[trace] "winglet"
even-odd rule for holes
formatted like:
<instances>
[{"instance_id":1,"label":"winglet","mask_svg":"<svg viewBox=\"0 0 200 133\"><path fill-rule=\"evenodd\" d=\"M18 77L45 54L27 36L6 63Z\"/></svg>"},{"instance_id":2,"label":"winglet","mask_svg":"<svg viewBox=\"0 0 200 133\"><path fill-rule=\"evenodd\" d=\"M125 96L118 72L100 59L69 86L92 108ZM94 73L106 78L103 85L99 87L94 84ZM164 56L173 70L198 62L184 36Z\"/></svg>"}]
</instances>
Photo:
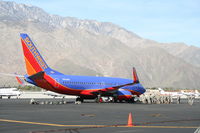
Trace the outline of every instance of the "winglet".
<instances>
[{"instance_id":1,"label":"winglet","mask_svg":"<svg viewBox=\"0 0 200 133\"><path fill-rule=\"evenodd\" d=\"M135 67L133 67L133 82L135 83L139 83L139 79L137 75L137 73Z\"/></svg>"}]
</instances>

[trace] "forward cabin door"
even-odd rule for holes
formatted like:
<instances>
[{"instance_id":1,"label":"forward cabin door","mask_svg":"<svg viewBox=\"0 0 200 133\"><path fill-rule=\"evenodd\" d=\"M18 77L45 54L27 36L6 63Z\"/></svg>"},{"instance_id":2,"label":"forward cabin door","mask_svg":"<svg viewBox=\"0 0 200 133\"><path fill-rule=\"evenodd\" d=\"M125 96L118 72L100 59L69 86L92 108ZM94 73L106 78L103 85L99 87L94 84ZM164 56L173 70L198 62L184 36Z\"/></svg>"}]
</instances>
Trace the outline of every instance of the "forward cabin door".
<instances>
[{"instance_id":1,"label":"forward cabin door","mask_svg":"<svg viewBox=\"0 0 200 133\"><path fill-rule=\"evenodd\" d=\"M59 86L59 78L55 78L55 88L58 88Z\"/></svg>"}]
</instances>

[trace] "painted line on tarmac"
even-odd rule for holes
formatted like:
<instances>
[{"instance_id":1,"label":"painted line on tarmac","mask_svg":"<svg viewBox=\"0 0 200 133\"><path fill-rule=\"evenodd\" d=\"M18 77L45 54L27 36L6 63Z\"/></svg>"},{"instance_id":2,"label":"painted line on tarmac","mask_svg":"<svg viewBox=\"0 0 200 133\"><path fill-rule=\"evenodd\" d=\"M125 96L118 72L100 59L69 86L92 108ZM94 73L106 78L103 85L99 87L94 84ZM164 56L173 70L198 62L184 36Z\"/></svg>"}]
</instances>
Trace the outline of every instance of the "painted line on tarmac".
<instances>
[{"instance_id":1,"label":"painted line on tarmac","mask_svg":"<svg viewBox=\"0 0 200 133\"><path fill-rule=\"evenodd\" d=\"M49 126L64 127L124 127L139 128L195 128L195 129L199 127L196 126L136 126L138 125L133 126L119 125L66 125L60 124L44 123L37 122L23 121L12 120L4 119L0 119L1 122L6 122L17 123L26 124L41 125Z\"/></svg>"},{"instance_id":2,"label":"painted line on tarmac","mask_svg":"<svg viewBox=\"0 0 200 133\"><path fill-rule=\"evenodd\" d=\"M137 126L131 126L131 127L142 128L184 128L182 129L187 128L195 128L195 129L199 127L197 126L198 127L192 126L139 126L135 125ZM127 127L128 127L130 126L126 126ZM124 127L125 127L125 126L124 126Z\"/></svg>"},{"instance_id":3,"label":"painted line on tarmac","mask_svg":"<svg viewBox=\"0 0 200 133\"><path fill-rule=\"evenodd\" d=\"M64 125L60 124L45 123L36 122L24 121L11 120L5 119L0 119L0 121L5 122L18 123L27 124L42 125L50 126L65 127L80 127L78 126L83 127L90 127L95 125ZM100 126L98 125L96 125L96 126Z\"/></svg>"}]
</instances>

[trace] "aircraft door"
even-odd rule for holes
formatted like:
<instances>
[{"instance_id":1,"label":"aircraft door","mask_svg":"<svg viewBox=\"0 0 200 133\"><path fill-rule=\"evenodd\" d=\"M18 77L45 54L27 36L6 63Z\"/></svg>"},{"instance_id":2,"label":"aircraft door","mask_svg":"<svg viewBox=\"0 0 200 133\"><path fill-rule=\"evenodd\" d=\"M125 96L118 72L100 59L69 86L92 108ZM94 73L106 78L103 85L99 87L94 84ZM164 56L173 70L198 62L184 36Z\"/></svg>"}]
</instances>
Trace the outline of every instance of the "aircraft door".
<instances>
[{"instance_id":1,"label":"aircraft door","mask_svg":"<svg viewBox=\"0 0 200 133\"><path fill-rule=\"evenodd\" d=\"M58 88L59 86L59 78L55 78L55 88Z\"/></svg>"}]
</instances>

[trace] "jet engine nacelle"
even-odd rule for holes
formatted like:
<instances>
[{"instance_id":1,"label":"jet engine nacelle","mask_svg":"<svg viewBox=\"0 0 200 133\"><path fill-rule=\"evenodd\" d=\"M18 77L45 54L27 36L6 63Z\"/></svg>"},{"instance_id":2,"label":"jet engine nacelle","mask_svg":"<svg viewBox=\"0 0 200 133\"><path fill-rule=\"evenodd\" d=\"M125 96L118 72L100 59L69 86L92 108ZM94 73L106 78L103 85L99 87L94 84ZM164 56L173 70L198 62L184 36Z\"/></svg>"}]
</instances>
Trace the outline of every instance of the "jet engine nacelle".
<instances>
[{"instance_id":1,"label":"jet engine nacelle","mask_svg":"<svg viewBox=\"0 0 200 133\"><path fill-rule=\"evenodd\" d=\"M122 102L124 100L128 102L134 102L134 98L131 92L126 90L120 89L117 91L117 99L116 100L120 102Z\"/></svg>"}]
</instances>

